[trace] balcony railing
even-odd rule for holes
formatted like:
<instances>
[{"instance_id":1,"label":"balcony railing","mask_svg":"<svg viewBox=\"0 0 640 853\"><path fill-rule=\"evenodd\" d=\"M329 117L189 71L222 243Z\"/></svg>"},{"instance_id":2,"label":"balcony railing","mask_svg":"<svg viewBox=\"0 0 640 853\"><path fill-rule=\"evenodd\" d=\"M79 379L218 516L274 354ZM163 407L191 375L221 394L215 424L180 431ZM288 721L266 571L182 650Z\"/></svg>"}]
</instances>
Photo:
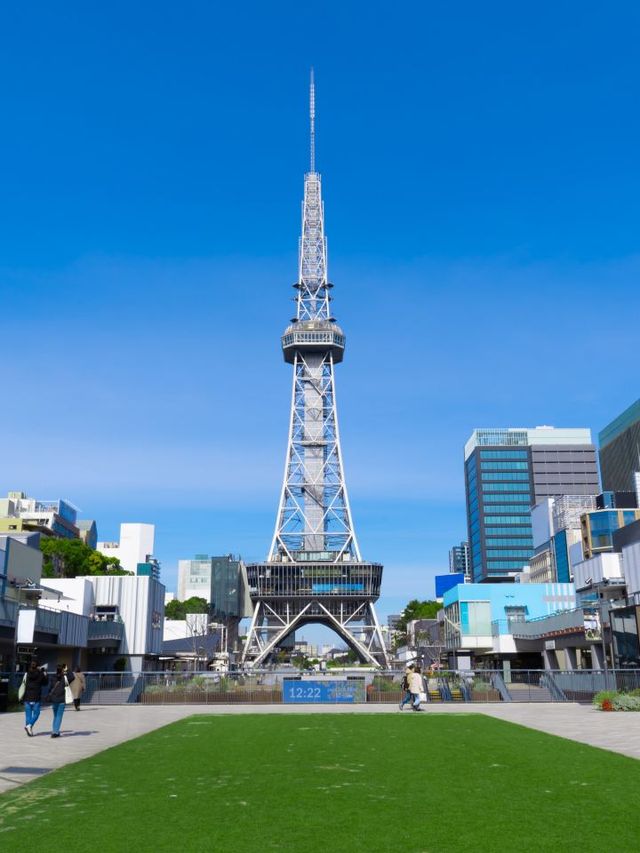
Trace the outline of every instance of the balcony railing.
<instances>
[{"instance_id":1,"label":"balcony railing","mask_svg":"<svg viewBox=\"0 0 640 853\"><path fill-rule=\"evenodd\" d=\"M88 640L121 640L124 634L124 624L118 621L96 620L90 620L88 628Z\"/></svg>"}]
</instances>

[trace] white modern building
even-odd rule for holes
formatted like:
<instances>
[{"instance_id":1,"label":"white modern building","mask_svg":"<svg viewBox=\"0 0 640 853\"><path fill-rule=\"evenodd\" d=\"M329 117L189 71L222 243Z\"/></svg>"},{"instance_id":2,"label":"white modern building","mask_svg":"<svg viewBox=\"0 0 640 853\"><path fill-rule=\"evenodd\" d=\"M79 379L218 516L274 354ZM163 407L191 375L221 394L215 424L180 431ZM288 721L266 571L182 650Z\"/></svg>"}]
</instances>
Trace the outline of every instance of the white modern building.
<instances>
[{"instance_id":1,"label":"white modern building","mask_svg":"<svg viewBox=\"0 0 640 853\"><path fill-rule=\"evenodd\" d=\"M119 559L121 567L127 571L136 575L138 564L147 562L147 558L154 554L155 525L146 523L122 523L120 527L120 540L116 542L97 542L97 550L105 556Z\"/></svg>"},{"instance_id":2,"label":"white modern building","mask_svg":"<svg viewBox=\"0 0 640 853\"><path fill-rule=\"evenodd\" d=\"M151 576L86 576L69 579L47 579L47 585L61 594L60 601L47 603L54 610L66 611L91 618L93 622L100 624L104 630L93 629L89 652L101 659L88 662L92 668L108 671L117 658L125 657L128 669L134 672L153 667L162 649L163 621L165 587Z\"/></svg>"}]
</instances>

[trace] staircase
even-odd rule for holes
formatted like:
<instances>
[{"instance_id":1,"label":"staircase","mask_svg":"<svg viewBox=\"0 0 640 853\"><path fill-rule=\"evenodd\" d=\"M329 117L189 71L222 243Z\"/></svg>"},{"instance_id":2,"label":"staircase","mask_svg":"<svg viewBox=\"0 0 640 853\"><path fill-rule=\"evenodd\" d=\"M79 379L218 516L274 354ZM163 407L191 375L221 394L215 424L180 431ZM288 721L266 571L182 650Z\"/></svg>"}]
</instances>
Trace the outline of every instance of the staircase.
<instances>
[{"instance_id":1,"label":"staircase","mask_svg":"<svg viewBox=\"0 0 640 853\"><path fill-rule=\"evenodd\" d=\"M553 702L553 696L550 690L545 686L541 686L534 684L518 683L512 682L507 685L508 691L513 702Z\"/></svg>"}]
</instances>

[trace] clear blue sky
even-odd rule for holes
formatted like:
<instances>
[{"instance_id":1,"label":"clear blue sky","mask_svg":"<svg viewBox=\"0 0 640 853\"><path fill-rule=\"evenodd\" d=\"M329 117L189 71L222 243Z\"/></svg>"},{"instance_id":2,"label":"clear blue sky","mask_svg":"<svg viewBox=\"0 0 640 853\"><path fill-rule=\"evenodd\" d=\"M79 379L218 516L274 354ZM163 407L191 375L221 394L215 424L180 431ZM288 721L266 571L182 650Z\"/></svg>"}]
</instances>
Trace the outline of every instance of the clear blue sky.
<instances>
[{"instance_id":1,"label":"clear blue sky","mask_svg":"<svg viewBox=\"0 0 640 853\"><path fill-rule=\"evenodd\" d=\"M0 338L4 360L0 429L0 491L19 488L39 497L67 497L98 521L101 539L116 537L120 521L154 521L167 587L174 588L177 559L197 553L240 552L245 559L264 558L272 533L286 444L290 377L279 350L279 336L291 314L303 173L307 165L308 67L317 69L318 169L323 173L335 313L348 336L346 360L338 372L338 397L347 476L363 556L386 563L382 615L396 610L410 597L431 597L433 573L446 569L448 547L465 536L462 448L473 427L546 424L600 428L638 397L640 122L638 111L640 11L635 3L556 3L431 3L217 4L208 3L6 4L0 12L0 170Z\"/></svg>"}]
</instances>

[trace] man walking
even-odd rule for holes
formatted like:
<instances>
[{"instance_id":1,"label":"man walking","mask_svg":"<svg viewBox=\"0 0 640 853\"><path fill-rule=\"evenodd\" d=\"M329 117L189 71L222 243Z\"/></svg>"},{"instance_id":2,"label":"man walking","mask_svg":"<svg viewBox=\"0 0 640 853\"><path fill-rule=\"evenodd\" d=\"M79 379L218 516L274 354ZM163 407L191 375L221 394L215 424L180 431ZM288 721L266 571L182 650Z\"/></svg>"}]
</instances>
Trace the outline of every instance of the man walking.
<instances>
[{"instance_id":1,"label":"man walking","mask_svg":"<svg viewBox=\"0 0 640 853\"><path fill-rule=\"evenodd\" d=\"M23 680L24 687L25 723L24 729L28 736L33 737L33 727L39 718L41 709L41 693L43 686L47 684L48 680L44 668L39 669L35 660L32 660L26 673Z\"/></svg>"},{"instance_id":2,"label":"man walking","mask_svg":"<svg viewBox=\"0 0 640 853\"><path fill-rule=\"evenodd\" d=\"M401 688L403 692L403 698L399 704L399 708L402 712L404 705L410 702L412 697L409 687L409 676L413 671L414 665L410 663L407 667L403 676L401 684Z\"/></svg>"}]
</instances>

